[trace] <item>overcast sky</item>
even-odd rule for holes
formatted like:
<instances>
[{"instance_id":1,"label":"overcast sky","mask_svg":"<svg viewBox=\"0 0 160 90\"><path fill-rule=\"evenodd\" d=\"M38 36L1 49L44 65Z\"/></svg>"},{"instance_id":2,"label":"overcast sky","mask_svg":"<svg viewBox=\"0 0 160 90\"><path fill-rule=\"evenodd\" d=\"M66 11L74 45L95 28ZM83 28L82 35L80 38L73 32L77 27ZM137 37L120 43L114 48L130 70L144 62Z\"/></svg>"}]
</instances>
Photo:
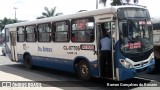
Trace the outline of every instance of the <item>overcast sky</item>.
<instances>
[{"instance_id":1,"label":"overcast sky","mask_svg":"<svg viewBox=\"0 0 160 90\"><path fill-rule=\"evenodd\" d=\"M44 7L53 8L56 6L57 7L56 11L58 12L62 12L64 14L68 14L75 13L80 10L92 10L96 9L96 0L0 0L0 11L1 11L0 15L0 19L3 19L5 17L14 19L15 17L15 11L14 7L16 7L16 16L18 19L19 20L33 20L40 16L42 15L40 14L44 11ZM158 9L160 1L160 0L139 0L139 4L142 5L147 6L147 7L149 10L152 17L160 17L159 8ZM110 0L108 0L107 3L108 6L110 4ZM99 8L103 8L103 5L99 5Z\"/></svg>"}]
</instances>

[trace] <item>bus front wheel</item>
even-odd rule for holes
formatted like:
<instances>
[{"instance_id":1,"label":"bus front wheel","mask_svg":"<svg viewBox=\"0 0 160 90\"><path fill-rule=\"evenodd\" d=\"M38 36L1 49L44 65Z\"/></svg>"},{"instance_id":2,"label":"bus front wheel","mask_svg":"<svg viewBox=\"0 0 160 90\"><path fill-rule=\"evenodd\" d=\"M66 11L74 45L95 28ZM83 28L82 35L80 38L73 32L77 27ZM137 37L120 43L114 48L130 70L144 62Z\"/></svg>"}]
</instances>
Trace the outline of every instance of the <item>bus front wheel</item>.
<instances>
[{"instance_id":1,"label":"bus front wheel","mask_svg":"<svg viewBox=\"0 0 160 90\"><path fill-rule=\"evenodd\" d=\"M26 55L24 59L24 64L27 69L32 69L33 68L32 64L31 57L30 55Z\"/></svg>"},{"instance_id":2,"label":"bus front wheel","mask_svg":"<svg viewBox=\"0 0 160 90\"><path fill-rule=\"evenodd\" d=\"M88 81L91 80L91 71L89 67L89 65L86 61L82 61L78 63L77 69L77 73L80 79Z\"/></svg>"}]
</instances>

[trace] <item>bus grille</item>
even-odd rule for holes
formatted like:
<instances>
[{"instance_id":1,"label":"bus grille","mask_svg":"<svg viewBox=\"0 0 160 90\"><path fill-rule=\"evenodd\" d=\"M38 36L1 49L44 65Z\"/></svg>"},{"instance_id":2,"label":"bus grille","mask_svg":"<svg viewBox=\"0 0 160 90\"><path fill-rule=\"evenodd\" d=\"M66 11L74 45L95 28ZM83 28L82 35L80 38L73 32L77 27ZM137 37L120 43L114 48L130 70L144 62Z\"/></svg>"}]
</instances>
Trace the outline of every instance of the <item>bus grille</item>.
<instances>
[{"instance_id":1,"label":"bus grille","mask_svg":"<svg viewBox=\"0 0 160 90\"><path fill-rule=\"evenodd\" d=\"M136 62L148 59L152 52L147 52L145 53L144 53L140 55L134 56L130 56L129 59L134 60L132 61Z\"/></svg>"},{"instance_id":2,"label":"bus grille","mask_svg":"<svg viewBox=\"0 0 160 90\"><path fill-rule=\"evenodd\" d=\"M142 65L142 64L135 64L134 67L141 67ZM143 63L143 67L144 66L148 64L148 61L144 62Z\"/></svg>"},{"instance_id":3,"label":"bus grille","mask_svg":"<svg viewBox=\"0 0 160 90\"><path fill-rule=\"evenodd\" d=\"M136 72L139 73L147 70L147 67L144 68L138 69L136 69Z\"/></svg>"}]
</instances>

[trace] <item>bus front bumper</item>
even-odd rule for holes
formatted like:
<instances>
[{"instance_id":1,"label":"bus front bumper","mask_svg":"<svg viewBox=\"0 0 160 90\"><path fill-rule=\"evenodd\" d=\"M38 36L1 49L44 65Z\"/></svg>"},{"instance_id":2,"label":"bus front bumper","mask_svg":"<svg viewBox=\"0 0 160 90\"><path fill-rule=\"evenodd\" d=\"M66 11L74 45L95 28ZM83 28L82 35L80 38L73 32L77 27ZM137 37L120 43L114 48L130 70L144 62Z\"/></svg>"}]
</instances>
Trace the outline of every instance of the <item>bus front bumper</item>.
<instances>
[{"instance_id":1,"label":"bus front bumper","mask_svg":"<svg viewBox=\"0 0 160 90\"><path fill-rule=\"evenodd\" d=\"M129 79L142 74L148 73L153 71L155 67L155 62L151 62L153 63L150 63L147 65L140 68L130 68L132 69L125 68L121 67L123 68L119 68L119 81L121 81Z\"/></svg>"}]
</instances>

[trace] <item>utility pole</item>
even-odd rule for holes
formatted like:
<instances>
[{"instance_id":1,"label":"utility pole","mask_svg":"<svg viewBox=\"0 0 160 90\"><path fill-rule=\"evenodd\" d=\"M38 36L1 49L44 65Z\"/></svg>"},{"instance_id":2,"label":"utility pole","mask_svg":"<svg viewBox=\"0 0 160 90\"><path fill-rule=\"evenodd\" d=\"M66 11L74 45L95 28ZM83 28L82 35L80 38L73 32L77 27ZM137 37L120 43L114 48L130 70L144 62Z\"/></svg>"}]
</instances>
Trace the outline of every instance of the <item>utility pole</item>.
<instances>
[{"instance_id":1,"label":"utility pole","mask_svg":"<svg viewBox=\"0 0 160 90\"><path fill-rule=\"evenodd\" d=\"M12 9L15 9L15 20L17 20L16 15L16 9L19 9L15 7Z\"/></svg>"},{"instance_id":2,"label":"utility pole","mask_svg":"<svg viewBox=\"0 0 160 90\"><path fill-rule=\"evenodd\" d=\"M98 0L96 0L96 9L98 9Z\"/></svg>"}]
</instances>

